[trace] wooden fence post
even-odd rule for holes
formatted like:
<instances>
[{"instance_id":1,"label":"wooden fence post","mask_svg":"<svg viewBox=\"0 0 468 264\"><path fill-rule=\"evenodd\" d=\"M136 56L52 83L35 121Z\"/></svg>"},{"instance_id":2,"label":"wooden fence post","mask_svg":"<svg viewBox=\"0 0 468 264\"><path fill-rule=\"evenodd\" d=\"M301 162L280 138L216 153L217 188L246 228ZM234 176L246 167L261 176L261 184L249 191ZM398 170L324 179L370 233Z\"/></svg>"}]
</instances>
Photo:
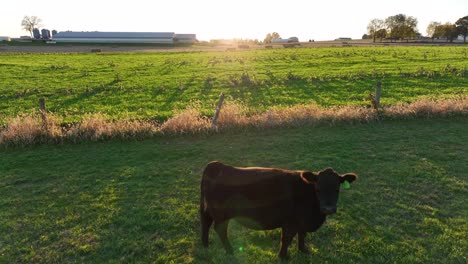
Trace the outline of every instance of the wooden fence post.
<instances>
[{"instance_id":1,"label":"wooden fence post","mask_svg":"<svg viewBox=\"0 0 468 264\"><path fill-rule=\"evenodd\" d=\"M216 110L212 120L212 125L213 127L217 127L217 120L219 116L220 111L224 100L224 93L221 93L219 100L217 104Z\"/></svg>"},{"instance_id":2,"label":"wooden fence post","mask_svg":"<svg viewBox=\"0 0 468 264\"><path fill-rule=\"evenodd\" d=\"M39 108L42 121L42 125L45 130L49 129L48 128L47 123L47 112L46 107L45 98L40 98L39 101Z\"/></svg>"},{"instance_id":3,"label":"wooden fence post","mask_svg":"<svg viewBox=\"0 0 468 264\"><path fill-rule=\"evenodd\" d=\"M378 109L380 105L381 87L381 81L378 81L376 87L375 95L371 93L368 98L370 99L370 101L372 108L376 110Z\"/></svg>"}]
</instances>

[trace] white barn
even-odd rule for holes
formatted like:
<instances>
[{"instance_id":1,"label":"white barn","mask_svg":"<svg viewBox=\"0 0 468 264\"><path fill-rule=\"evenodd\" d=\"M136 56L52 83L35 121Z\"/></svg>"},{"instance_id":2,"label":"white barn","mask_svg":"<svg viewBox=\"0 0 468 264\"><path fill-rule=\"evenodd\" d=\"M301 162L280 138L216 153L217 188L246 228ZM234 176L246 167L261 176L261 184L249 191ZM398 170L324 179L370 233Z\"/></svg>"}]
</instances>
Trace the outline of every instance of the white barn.
<instances>
[{"instance_id":1,"label":"white barn","mask_svg":"<svg viewBox=\"0 0 468 264\"><path fill-rule=\"evenodd\" d=\"M177 35L173 32L101 32L97 31L83 32L66 31L64 32L60 32L52 36L53 41L58 43L63 42L90 43L143 43L166 44L172 44L177 42ZM180 34L181 39L180 43L196 43L196 34Z\"/></svg>"}]
</instances>

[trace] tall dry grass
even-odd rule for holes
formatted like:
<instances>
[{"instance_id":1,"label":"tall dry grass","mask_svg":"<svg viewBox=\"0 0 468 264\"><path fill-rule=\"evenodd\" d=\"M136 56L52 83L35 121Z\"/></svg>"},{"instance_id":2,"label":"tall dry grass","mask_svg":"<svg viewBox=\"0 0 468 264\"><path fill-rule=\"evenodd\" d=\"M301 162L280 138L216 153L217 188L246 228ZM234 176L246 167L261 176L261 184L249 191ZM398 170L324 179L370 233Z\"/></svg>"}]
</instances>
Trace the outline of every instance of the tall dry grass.
<instances>
[{"instance_id":1,"label":"tall dry grass","mask_svg":"<svg viewBox=\"0 0 468 264\"><path fill-rule=\"evenodd\" d=\"M332 124L346 122L369 122L379 119L405 119L419 117L443 117L455 115L468 115L468 96L448 99L423 99L407 104L400 104L387 106L376 111L370 108L354 106L323 108L313 104L295 106L279 109L270 109L265 112L249 115L245 107L239 102L226 101L220 113L218 120L218 127L212 127L210 118L202 115L199 104L192 104L186 109L177 113L161 125L151 121L131 120L111 120L103 114L86 115L80 123L61 127L59 119L52 114L48 114L46 125L37 113L18 116L7 121L6 127L0 130L0 145L7 146L23 146L41 143L49 143L95 141L114 139L143 139L156 135L195 134L226 130L237 128L246 128L251 127L263 129L278 127L294 127L319 124Z\"/></svg>"},{"instance_id":2,"label":"tall dry grass","mask_svg":"<svg viewBox=\"0 0 468 264\"><path fill-rule=\"evenodd\" d=\"M249 124L249 119L247 116L247 111L244 105L237 101L225 101L223 105L218 118L217 123L219 129L228 129L236 127L243 127Z\"/></svg>"},{"instance_id":3,"label":"tall dry grass","mask_svg":"<svg viewBox=\"0 0 468 264\"><path fill-rule=\"evenodd\" d=\"M438 100L434 99L429 99L425 98L408 104L399 104L393 105L386 107L384 111L387 116L394 118L404 118L423 117L442 116L440 117L448 116L456 114L468 114L468 97L457 97L459 98L441 99Z\"/></svg>"},{"instance_id":4,"label":"tall dry grass","mask_svg":"<svg viewBox=\"0 0 468 264\"><path fill-rule=\"evenodd\" d=\"M102 114L94 114L90 115L86 115L82 121L66 130L63 136L67 139L74 142L85 141L83 140L97 141L109 139L142 139L153 135L158 132L158 128L157 124L148 121L130 120L122 120L110 121L106 115Z\"/></svg>"},{"instance_id":5,"label":"tall dry grass","mask_svg":"<svg viewBox=\"0 0 468 264\"><path fill-rule=\"evenodd\" d=\"M203 132L207 132L210 128L210 120L206 117L202 116L199 104L192 104L184 110L177 113L172 117L162 124L159 130L162 134L194 134Z\"/></svg>"},{"instance_id":6,"label":"tall dry grass","mask_svg":"<svg viewBox=\"0 0 468 264\"><path fill-rule=\"evenodd\" d=\"M4 129L0 130L0 145L9 146L23 146L41 143L50 143L73 142L77 143L85 141L98 141L112 139L144 139L158 133L158 125L154 122L134 120L123 120L111 121L103 114L86 115L80 123L65 126L61 126L58 118L49 113L47 116L47 121L45 126L40 115L33 113L29 115L23 115L10 119Z\"/></svg>"},{"instance_id":7,"label":"tall dry grass","mask_svg":"<svg viewBox=\"0 0 468 264\"><path fill-rule=\"evenodd\" d=\"M58 125L57 118L53 115L49 115L44 123L40 115L36 113L33 113L29 115L21 115L9 120L5 129L0 130L0 145L17 145L21 146L34 144L37 143L59 142L63 134L62 128Z\"/></svg>"},{"instance_id":8,"label":"tall dry grass","mask_svg":"<svg viewBox=\"0 0 468 264\"><path fill-rule=\"evenodd\" d=\"M350 106L341 107L323 108L313 104L309 105L300 105L282 109L271 109L261 114L255 115L250 118L245 122L259 128L290 126L294 127L306 125L312 125L322 123L328 123L332 124L345 121L348 122L367 122L376 118L377 116L374 111L371 110L364 107Z\"/></svg>"}]
</instances>

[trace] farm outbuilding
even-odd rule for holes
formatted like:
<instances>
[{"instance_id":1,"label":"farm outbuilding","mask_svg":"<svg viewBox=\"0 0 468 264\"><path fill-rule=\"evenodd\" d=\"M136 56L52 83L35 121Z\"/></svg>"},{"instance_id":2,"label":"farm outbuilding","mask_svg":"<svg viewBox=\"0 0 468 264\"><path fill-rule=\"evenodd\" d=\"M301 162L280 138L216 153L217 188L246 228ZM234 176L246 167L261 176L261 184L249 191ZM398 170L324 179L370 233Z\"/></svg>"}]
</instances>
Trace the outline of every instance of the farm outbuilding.
<instances>
[{"instance_id":1,"label":"farm outbuilding","mask_svg":"<svg viewBox=\"0 0 468 264\"><path fill-rule=\"evenodd\" d=\"M42 39L47 40L49 40L51 38L51 34L49 30L47 29L42 29L41 31Z\"/></svg>"},{"instance_id":2,"label":"farm outbuilding","mask_svg":"<svg viewBox=\"0 0 468 264\"><path fill-rule=\"evenodd\" d=\"M173 32L101 32L97 31L87 32L81 32L65 31L53 35L53 40L57 42L70 42L101 43L144 43L167 44L172 44L176 42L175 40L177 35ZM181 34L185 43L194 43L196 39L196 34Z\"/></svg>"},{"instance_id":3,"label":"farm outbuilding","mask_svg":"<svg viewBox=\"0 0 468 264\"><path fill-rule=\"evenodd\" d=\"M175 34L174 37L174 42L177 43L195 43L196 41L196 34Z\"/></svg>"}]
</instances>

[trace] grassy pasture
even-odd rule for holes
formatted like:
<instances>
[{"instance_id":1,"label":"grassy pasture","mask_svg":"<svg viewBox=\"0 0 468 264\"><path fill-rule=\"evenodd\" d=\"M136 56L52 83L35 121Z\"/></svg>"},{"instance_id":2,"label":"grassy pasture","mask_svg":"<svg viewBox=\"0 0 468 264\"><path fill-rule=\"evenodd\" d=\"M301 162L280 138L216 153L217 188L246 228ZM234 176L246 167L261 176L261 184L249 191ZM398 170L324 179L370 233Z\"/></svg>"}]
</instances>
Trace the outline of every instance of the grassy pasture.
<instances>
[{"instance_id":1,"label":"grassy pasture","mask_svg":"<svg viewBox=\"0 0 468 264\"><path fill-rule=\"evenodd\" d=\"M317 233L308 235L306 242L312 253L308 256L298 252L295 243L290 248L291 263L466 263L468 259L468 208L466 204L468 172L468 120L465 116L447 119L421 119L375 122L368 124L320 126L218 134L207 136L158 137L140 142L113 142L72 145L46 145L20 149L0 149L0 263L118 263L275 263L279 242L279 231L251 231L231 221L230 236L232 244L243 249L232 256L226 256L217 236L211 230L210 247L207 251L200 246L198 217L199 183L201 170L208 161L215 159L242 166L274 166L287 168L317 170L331 165L340 172L355 171L360 177L350 190L341 192L338 213L328 218L327 222Z\"/></svg>"},{"instance_id":2,"label":"grassy pasture","mask_svg":"<svg viewBox=\"0 0 468 264\"><path fill-rule=\"evenodd\" d=\"M397 102L410 102L422 96L447 97L468 93L468 47L429 47L364 47L283 49L224 52L217 51L199 52L113 53L93 54L89 53L21 54L0 54L0 123L4 123L5 119L36 108L39 97L46 97L49 110L63 117L65 122L79 121L85 113L103 112L113 118L148 118L162 121L173 115L175 109L184 109L192 101L200 101L204 114L211 115L220 92L247 105L250 112L261 112L268 108L313 103L323 106L338 105L368 105L368 94L374 91L375 83L379 80L383 81L383 104L393 104Z\"/></svg>"}]
</instances>

